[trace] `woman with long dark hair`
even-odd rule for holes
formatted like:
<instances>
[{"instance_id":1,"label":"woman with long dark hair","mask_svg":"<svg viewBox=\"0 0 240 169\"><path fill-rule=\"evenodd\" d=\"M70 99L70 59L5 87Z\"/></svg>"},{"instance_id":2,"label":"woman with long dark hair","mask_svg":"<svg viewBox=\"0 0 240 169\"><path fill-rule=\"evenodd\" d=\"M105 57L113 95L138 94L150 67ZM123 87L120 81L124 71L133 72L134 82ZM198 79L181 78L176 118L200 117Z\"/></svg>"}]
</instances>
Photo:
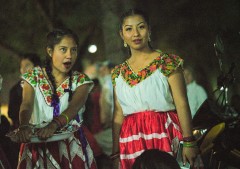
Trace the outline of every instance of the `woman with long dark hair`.
<instances>
[{"instance_id":1,"label":"woman with long dark hair","mask_svg":"<svg viewBox=\"0 0 240 169\"><path fill-rule=\"evenodd\" d=\"M45 67L35 67L23 75L23 99L20 110L20 125L16 134L18 142L22 143L20 153L20 160L18 165L18 169L39 168L69 169L70 168L77 169L81 168L86 169L95 169L96 167L92 151L85 137L81 127L82 118L82 114L85 108L84 105L89 93L94 83L84 74L76 71L72 71L72 68L78 56L78 38L75 33L68 29L57 29L48 33L47 38L47 43L46 48L47 54ZM61 139L61 132L74 131L73 134L70 133L69 137ZM32 137L37 137L39 142L33 142ZM75 126L77 131L74 130Z\"/></svg>"}]
</instances>

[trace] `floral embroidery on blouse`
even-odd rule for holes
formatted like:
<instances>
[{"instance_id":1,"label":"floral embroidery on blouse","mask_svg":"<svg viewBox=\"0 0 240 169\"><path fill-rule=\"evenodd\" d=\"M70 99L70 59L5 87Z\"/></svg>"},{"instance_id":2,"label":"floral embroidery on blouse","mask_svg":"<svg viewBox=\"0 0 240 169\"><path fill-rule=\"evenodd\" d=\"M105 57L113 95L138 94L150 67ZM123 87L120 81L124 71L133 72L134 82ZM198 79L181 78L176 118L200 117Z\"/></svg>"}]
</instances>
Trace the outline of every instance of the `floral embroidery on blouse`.
<instances>
[{"instance_id":1,"label":"floral embroidery on blouse","mask_svg":"<svg viewBox=\"0 0 240 169\"><path fill-rule=\"evenodd\" d=\"M114 87L116 84L115 80L121 73L121 75L128 85L132 87L133 86L137 85L139 83L144 80L151 75L157 70L159 69L163 75L168 76L181 65L182 65L183 61L179 56L171 54L161 53L160 51L160 56L159 56L153 60L150 64L138 72L133 72L127 62L126 60L124 63L117 66L112 70L112 82Z\"/></svg>"},{"instance_id":2,"label":"floral embroidery on blouse","mask_svg":"<svg viewBox=\"0 0 240 169\"><path fill-rule=\"evenodd\" d=\"M49 82L43 73L42 69L40 67L36 67L31 70L24 74L23 74L22 78L35 88L38 86L39 87L42 94L43 95L46 102L50 107L52 99L52 94L53 92L50 84L49 83ZM87 75L74 71L72 77L72 84L74 84L75 83L77 87L84 83L84 82L91 81L89 77ZM64 90L69 88L69 78L66 78L62 83L61 85L57 87L56 92L59 98L63 96L66 92Z\"/></svg>"},{"instance_id":3,"label":"floral embroidery on blouse","mask_svg":"<svg viewBox=\"0 0 240 169\"><path fill-rule=\"evenodd\" d=\"M116 66L115 65L114 70L113 68L111 72L112 82L113 86L117 85L116 84L115 79L116 78L119 76L120 72L121 64Z\"/></svg>"}]
</instances>

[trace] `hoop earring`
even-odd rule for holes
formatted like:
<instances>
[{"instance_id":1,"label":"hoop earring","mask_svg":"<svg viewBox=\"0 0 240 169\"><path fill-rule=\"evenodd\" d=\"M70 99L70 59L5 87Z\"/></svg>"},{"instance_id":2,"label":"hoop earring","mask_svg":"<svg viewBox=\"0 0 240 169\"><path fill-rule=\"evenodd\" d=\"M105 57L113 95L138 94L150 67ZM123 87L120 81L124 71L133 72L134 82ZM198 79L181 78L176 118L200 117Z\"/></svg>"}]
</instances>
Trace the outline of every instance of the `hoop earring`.
<instances>
[{"instance_id":1,"label":"hoop earring","mask_svg":"<svg viewBox=\"0 0 240 169\"><path fill-rule=\"evenodd\" d=\"M127 44L124 40L124 47L127 47Z\"/></svg>"}]
</instances>

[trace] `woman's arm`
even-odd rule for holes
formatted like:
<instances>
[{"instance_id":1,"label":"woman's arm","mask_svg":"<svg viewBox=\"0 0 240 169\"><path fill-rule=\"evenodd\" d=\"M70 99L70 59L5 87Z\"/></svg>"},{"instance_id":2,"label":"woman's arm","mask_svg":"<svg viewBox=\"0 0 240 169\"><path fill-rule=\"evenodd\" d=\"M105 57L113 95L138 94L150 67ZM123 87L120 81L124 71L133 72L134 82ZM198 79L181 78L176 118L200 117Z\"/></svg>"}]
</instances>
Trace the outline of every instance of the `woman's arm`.
<instances>
[{"instance_id":1,"label":"woman's arm","mask_svg":"<svg viewBox=\"0 0 240 169\"><path fill-rule=\"evenodd\" d=\"M84 84L78 87L73 94L72 100L70 101L68 106L66 110L63 112L61 112L65 114L69 117L69 121L76 117L76 116L79 111L84 105L88 97L89 93L89 91L92 85L91 83L86 83L88 84Z\"/></svg>"},{"instance_id":2,"label":"woman's arm","mask_svg":"<svg viewBox=\"0 0 240 169\"><path fill-rule=\"evenodd\" d=\"M189 137L193 136L192 127L192 121L191 114L187 98L186 89L186 87L182 70L181 68L178 68L176 71L171 74L170 75L168 79L169 83L172 93L173 97L176 107L180 123L182 131L183 137ZM194 147L187 147L183 149L183 159L185 164L187 161L187 159L192 167L194 162L194 161L198 153L198 148Z\"/></svg>"},{"instance_id":3,"label":"woman's arm","mask_svg":"<svg viewBox=\"0 0 240 169\"><path fill-rule=\"evenodd\" d=\"M192 125L191 120L192 120L191 116L190 109L187 98L185 81L184 80L183 72L182 72L181 68L178 68L176 71L171 74L170 75L168 79L171 90L178 115L182 130L183 137L193 136L192 129Z\"/></svg>"},{"instance_id":4,"label":"woman's arm","mask_svg":"<svg viewBox=\"0 0 240 169\"><path fill-rule=\"evenodd\" d=\"M114 104L113 121L113 134L112 132L113 138L113 144L112 153L113 157L118 157L119 151L119 139L120 131L122 124L124 118L122 109L117 99L116 93L114 89ZM119 160L119 158L116 158L112 160L114 160L113 167L114 168L118 168Z\"/></svg>"},{"instance_id":5,"label":"woman's arm","mask_svg":"<svg viewBox=\"0 0 240 169\"><path fill-rule=\"evenodd\" d=\"M20 107L19 118L19 124L20 122L19 128L17 133L18 141L21 142L27 142L29 141L32 134L32 130L30 126L29 127L29 122L32 114L34 101L34 91L31 85L26 82L24 82L23 87L22 98L22 102Z\"/></svg>"},{"instance_id":6,"label":"woman's arm","mask_svg":"<svg viewBox=\"0 0 240 169\"><path fill-rule=\"evenodd\" d=\"M66 122L73 120L71 119L75 118L78 112L82 107L85 103L87 99L89 92L90 89L92 84L84 84L80 86L74 91L72 99L69 103L69 104L66 110L62 112L60 116L56 117L59 118L64 119L66 125L68 123ZM38 136L42 139L46 139L52 136L54 133L60 126L53 120L49 125L44 128L40 129L38 132ZM67 120L66 121L66 116L69 119Z\"/></svg>"}]
</instances>

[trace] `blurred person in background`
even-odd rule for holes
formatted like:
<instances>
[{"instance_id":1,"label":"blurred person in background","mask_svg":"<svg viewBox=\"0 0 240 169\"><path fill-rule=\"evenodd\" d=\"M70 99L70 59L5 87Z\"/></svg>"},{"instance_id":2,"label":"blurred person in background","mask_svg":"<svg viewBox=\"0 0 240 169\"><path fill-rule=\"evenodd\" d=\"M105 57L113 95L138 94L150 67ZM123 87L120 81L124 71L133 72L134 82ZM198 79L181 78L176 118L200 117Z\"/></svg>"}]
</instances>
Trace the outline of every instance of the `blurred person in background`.
<instances>
[{"instance_id":1,"label":"blurred person in background","mask_svg":"<svg viewBox=\"0 0 240 169\"><path fill-rule=\"evenodd\" d=\"M9 97L8 111L8 115L12 120L13 123L12 128L14 129L18 128L19 124L19 113L20 107L22 100L22 92L21 81L23 80L19 80L10 90ZM41 65L41 61L39 56L35 53L23 53L25 54L20 54L20 67L19 65L20 74L24 74L25 73L29 70L36 66Z\"/></svg>"},{"instance_id":2,"label":"blurred person in background","mask_svg":"<svg viewBox=\"0 0 240 169\"><path fill-rule=\"evenodd\" d=\"M187 95L190 108L191 112L192 118L194 117L197 111L204 101L208 98L206 90L199 84L196 81L196 75L194 70L194 68L188 65L184 67L184 76L187 89Z\"/></svg>"},{"instance_id":3,"label":"blurred person in background","mask_svg":"<svg viewBox=\"0 0 240 169\"><path fill-rule=\"evenodd\" d=\"M115 65L109 61L107 60L108 61L104 61L97 64L97 72L101 90L100 95L99 101L100 113L100 119L102 127L102 131L98 132L100 133L95 134L95 137L98 143L103 150L103 151L106 155L110 155L112 151L112 126L113 106L113 89L111 77L111 71L114 67Z\"/></svg>"},{"instance_id":4,"label":"blurred person in background","mask_svg":"<svg viewBox=\"0 0 240 169\"><path fill-rule=\"evenodd\" d=\"M100 114L101 122L103 126L103 128L111 128L113 109L113 89L111 77L111 71L114 67L115 65L109 61L105 61L99 64L98 78L100 82L101 87L100 104Z\"/></svg>"}]
</instances>

